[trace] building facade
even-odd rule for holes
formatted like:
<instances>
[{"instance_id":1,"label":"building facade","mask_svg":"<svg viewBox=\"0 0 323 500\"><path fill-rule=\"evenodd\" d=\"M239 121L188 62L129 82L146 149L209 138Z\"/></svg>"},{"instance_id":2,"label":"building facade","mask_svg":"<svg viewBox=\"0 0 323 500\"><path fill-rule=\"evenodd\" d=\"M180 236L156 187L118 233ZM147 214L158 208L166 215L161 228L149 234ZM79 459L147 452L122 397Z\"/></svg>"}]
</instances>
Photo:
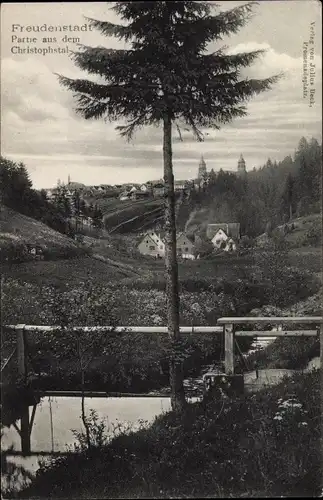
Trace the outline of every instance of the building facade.
<instances>
[{"instance_id":1,"label":"building facade","mask_svg":"<svg viewBox=\"0 0 323 500\"><path fill-rule=\"evenodd\" d=\"M185 259L189 259L193 260L195 257L195 247L193 242L189 239L185 233L179 233L177 237L176 245L177 249L177 255Z\"/></svg>"},{"instance_id":2,"label":"building facade","mask_svg":"<svg viewBox=\"0 0 323 500\"><path fill-rule=\"evenodd\" d=\"M160 236L151 230L150 232L145 233L142 239L138 245L138 251L143 255L148 255L157 258L164 258L165 254L165 244Z\"/></svg>"}]
</instances>

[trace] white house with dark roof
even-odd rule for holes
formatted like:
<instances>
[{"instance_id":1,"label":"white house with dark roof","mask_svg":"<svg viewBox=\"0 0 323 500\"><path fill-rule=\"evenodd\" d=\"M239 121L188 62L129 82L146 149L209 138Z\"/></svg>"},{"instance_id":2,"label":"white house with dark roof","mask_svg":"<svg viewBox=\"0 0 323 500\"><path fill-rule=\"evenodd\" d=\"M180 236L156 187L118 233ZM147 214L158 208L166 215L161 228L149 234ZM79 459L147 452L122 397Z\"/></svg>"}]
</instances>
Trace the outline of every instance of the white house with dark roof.
<instances>
[{"instance_id":1,"label":"white house with dark roof","mask_svg":"<svg viewBox=\"0 0 323 500\"><path fill-rule=\"evenodd\" d=\"M149 255L156 258L164 258L165 254L165 244L163 240L157 233L153 231L148 231L150 232L145 233L137 247L139 251L142 255Z\"/></svg>"},{"instance_id":2,"label":"white house with dark roof","mask_svg":"<svg viewBox=\"0 0 323 500\"><path fill-rule=\"evenodd\" d=\"M165 246L164 233L158 233L153 231L149 231L144 234L138 246L139 252L143 255L148 255L159 258L164 258L165 254ZM184 233L178 233L176 241L177 252L177 256L186 259L195 259L195 252L194 254L195 246L194 244L188 236Z\"/></svg>"},{"instance_id":3,"label":"white house with dark roof","mask_svg":"<svg viewBox=\"0 0 323 500\"><path fill-rule=\"evenodd\" d=\"M219 249L223 249L225 251L235 251L237 247L237 243L240 238L240 223L219 223L217 224L208 224L206 234L208 239L210 239L215 248Z\"/></svg>"}]
</instances>

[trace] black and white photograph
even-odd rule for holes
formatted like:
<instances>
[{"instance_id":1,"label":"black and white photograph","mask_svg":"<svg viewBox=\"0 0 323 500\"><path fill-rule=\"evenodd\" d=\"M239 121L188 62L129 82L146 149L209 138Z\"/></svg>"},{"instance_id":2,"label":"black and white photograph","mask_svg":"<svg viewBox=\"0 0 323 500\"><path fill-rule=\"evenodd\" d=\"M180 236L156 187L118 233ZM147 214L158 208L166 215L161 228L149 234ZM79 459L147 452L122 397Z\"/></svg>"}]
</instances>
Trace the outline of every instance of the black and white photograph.
<instances>
[{"instance_id":1,"label":"black and white photograph","mask_svg":"<svg viewBox=\"0 0 323 500\"><path fill-rule=\"evenodd\" d=\"M0 293L1 367L1 497L5 499L69 499L266 498L323 497L323 392L322 193L322 3L316 0L208 1L52 2L1 3Z\"/></svg>"}]
</instances>

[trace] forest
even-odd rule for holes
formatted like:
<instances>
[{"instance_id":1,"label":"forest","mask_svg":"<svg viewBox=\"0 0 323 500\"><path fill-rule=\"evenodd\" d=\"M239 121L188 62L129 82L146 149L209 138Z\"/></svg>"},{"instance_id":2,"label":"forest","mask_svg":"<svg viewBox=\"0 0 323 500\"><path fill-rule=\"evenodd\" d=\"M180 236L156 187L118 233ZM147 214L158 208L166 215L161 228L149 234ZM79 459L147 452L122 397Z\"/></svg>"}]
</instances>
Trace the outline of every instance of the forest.
<instances>
[{"instance_id":1,"label":"forest","mask_svg":"<svg viewBox=\"0 0 323 500\"><path fill-rule=\"evenodd\" d=\"M83 217L90 218L92 227L100 229L103 224L103 214L97 205L90 204L86 204L77 191L73 195L71 199L65 186L61 186L56 189L56 196L52 199L48 198L46 190L37 190L33 188L27 168L22 162L18 164L1 156L0 161L0 202L22 214L33 218L44 223L56 231L74 238L77 227L77 223Z\"/></svg>"},{"instance_id":2,"label":"forest","mask_svg":"<svg viewBox=\"0 0 323 500\"><path fill-rule=\"evenodd\" d=\"M299 142L298 146L293 156L289 155L279 162L269 159L261 168L250 171L243 177L220 170L218 174L211 170L207 181L201 189L192 191L180 207L177 224L180 229L194 232L198 229L202 234L208 223L237 222L241 223L241 234L254 237L294 218L320 212L321 206L321 186L322 146L314 137L309 140L303 137Z\"/></svg>"}]
</instances>

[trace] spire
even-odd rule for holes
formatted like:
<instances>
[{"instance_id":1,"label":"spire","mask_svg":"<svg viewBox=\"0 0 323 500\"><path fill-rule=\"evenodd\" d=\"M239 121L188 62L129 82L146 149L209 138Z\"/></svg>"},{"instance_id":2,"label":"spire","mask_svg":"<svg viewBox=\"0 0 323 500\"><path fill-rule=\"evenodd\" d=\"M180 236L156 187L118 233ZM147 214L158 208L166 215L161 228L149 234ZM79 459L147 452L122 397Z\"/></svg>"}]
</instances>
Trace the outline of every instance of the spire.
<instances>
[{"instance_id":1,"label":"spire","mask_svg":"<svg viewBox=\"0 0 323 500\"><path fill-rule=\"evenodd\" d=\"M246 163L244 159L242 154L241 153L238 163L238 173L245 173L246 171Z\"/></svg>"},{"instance_id":2,"label":"spire","mask_svg":"<svg viewBox=\"0 0 323 500\"><path fill-rule=\"evenodd\" d=\"M206 166L206 165L203 155L201 155L201 159L199 165L200 166Z\"/></svg>"},{"instance_id":3,"label":"spire","mask_svg":"<svg viewBox=\"0 0 323 500\"><path fill-rule=\"evenodd\" d=\"M68 176L68 184L70 184L71 180L70 173Z\"/></svg>"},{"instance_id":4,"label":"spire","mask_svg":"<svg viewBox=\"0 0 323 500\"><path fill-rule=\"evenodd\" d=\"M202 155L199 163L198 174L198 178L201 179L205 177L207 173L206 164L204 160L203 155Z\"/></svg>"}]
</instances>

